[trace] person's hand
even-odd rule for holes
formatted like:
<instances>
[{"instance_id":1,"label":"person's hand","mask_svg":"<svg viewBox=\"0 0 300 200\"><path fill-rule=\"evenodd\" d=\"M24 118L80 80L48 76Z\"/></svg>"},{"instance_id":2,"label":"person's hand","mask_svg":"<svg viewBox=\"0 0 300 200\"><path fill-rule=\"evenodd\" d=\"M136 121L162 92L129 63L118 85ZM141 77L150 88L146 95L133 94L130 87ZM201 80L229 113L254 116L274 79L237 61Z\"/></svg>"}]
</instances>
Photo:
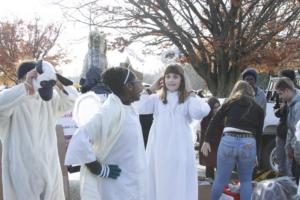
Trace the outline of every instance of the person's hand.
<instances>
[{"instance_id":1,"label":"person's hand","mask_svg":"<svg viewBox=\"0 0 300 200\"><path fill-rule=\"evenodd\" d=\"M153 92L154 92L162 88L163 86L163 77L161 77L155 81L150 87L149 89Z\"/></svg>"},{"instance_id":2,"label":"person's hand","mask_svg":"<svg viewBox=\"0 0 300 200\"><path fill-rule=\"evenodd\" d=\"M33 79L36 79L38 75L37 71L35 70L37 69L33 69L26 74L25 82L24 80L25 87L29 95L31 95L35 94L35 91L33 85Z\"/></svg>"},{"instance_id":3,"label":"person's hand","mask_svg":"<svg viewBox=\"0 0 300 200\"><path fill-rule=\"evenodd\" d=\"M65 94L68 95L68 93L64 88L63 84L58 80L57 80L55 85Z\"/></svg>"},{"instance_id":4,"label":"person's hand","mask_svg":"<svg viewBox=\"0 0 300 200\"><path fill-rule=\"evenodd\" d=\"M211 152L211 148L209 143L208 142L204 142L201 148L201 151L204 156L207 157L209 152Z\"/></svg>"},{"instance_id":5,"label":"person's hand","mask_svg":"<svg viewBox=\"0 0 300 200\"><path fill-rule=\"evenodd\" d=\"M56 85L60 90L64 90L63 84L58 80L56 81Z\"/></svg>"},{"instance_id":6,"label":"person's hand","mask_svg":"<svg viewBox=\"0 0 300 200\"><path fill-rule=\"evenodd\" d=\"M116 179L120 176L121 170L118 165L113 165L101 164L101 170L99 175L98 176L100 177Z\"/></svg>"}]
</instances>

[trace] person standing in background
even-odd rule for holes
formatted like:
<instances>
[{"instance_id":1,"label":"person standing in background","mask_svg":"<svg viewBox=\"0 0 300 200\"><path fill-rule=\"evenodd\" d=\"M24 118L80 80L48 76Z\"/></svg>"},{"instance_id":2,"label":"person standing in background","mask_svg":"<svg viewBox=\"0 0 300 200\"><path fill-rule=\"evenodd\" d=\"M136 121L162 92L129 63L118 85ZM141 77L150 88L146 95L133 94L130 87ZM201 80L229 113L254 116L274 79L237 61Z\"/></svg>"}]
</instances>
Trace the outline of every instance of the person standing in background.
<instances>
[{"instance_id":1,"label":"person standing in background","mask_svg":"<svg viewBox=\"0 0 300 200\"><path fill-rule=\"evenodd\" d=\"M276 91L281 99L285 102L287 102L287 134L285 147L288 165L288 170L291 170L294 177L296 177L296 181L298 182L300 175L300 167L296 161L295 160L294 156L294 152L296 141L295 133L296 131L296 124L300 118L300 91L296 89L292 80L286 77L281 77L278 81L275 86Z\"/></svg>"},{"instance_id":2,"label":"person standing in background","mask_svg":"<svg viewBox=\"0 0 300 200\"><path fill-rule=\"evenodd\" d=\"M216 137L211 145L211 152L209 152L208 156L204 156L202 152L201 152L199 147L199 160L200 165L205 166L206 166L206 177L208 177L212 179L214 179L214 171L216 167L216 160L218 147L222 136L222 132L224 127L223 123L224 122L220 123L217 129ZM201 122L200 141L200 147L203 145L206 131L209 123L212 118L216 113L220 107L220 103L218 99L214 97L210 97L207 102L209 105L211 109L210 113L205 117L203 118Z\"/></svg>"},{"instance_id":3,"label":"person standing in background","mask_svg":"<svg viewBox=\"0 0 300 200\"><path fill-rule=\"evenodd\" d=\"M266 96L263 90L257 86L257 73L255 69L253 68L246 68L242 73L242 80L246 81L247 82L252 86L255 93L255 99L257 103L261 106L264 111L265 115L266 114L266 110L267 102Z\"/></svg>"},{"instance_id":4,"label":"person standing in background","mask_svg":"<svg viewBox=\"0 0 300 200\"><path fill-rule=\"evenodd\" d=\"M283 101L280 99L278 93L276 97L276 102L273 108L274 108L274 112L275 116L279 118L279 123L276 130L276 150L278 165L278 169L280 174L285 175L292 175L291 171L288 167L288 163L287 163L285 147L287 135L287 103ZM280 73L280 77L286 77L290 79L294 84L295 88L299 88L299 87L296 83L296 75L294 70L286 69L287 70L282 70Z\"/></svg>"},{"instance_id":5,"label":"person standing in background","mask_svg":"<svg viewBox=\"0 0 300 200\"><path fill-rule=\"evenodd\" d=\"M240 196L242 200L250 200L252 192L252 175L257 155L257 148L261 142L261 135L263 130L264 118L264 113L262 108L256 102L254 98L255 94L252 87L246 81L238 81L235 85L229 97L212 119L209 124L204 142L201 148L201 152L206 156L211 152L211 144L213 144L217 135L217 126L225 120L225 127L223 131L223 136L219 145L217 156L217 171L215 180L212 187L212 200L218 200L222 194L224 187L229 181L234 166L237 165L237 169L240 183Z\"/></svg>"}]
</instances>

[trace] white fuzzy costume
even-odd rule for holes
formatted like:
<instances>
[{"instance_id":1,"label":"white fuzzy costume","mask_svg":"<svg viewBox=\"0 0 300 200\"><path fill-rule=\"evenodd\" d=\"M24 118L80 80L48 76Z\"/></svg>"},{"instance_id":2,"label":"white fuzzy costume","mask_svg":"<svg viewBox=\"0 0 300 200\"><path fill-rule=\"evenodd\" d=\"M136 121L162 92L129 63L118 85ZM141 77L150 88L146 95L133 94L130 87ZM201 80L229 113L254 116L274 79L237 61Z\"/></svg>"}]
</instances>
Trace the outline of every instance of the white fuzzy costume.
<instances>
[{"instance_id":1,"label":"white fuzzy costume","mask_svg":"<svg viewBox=\"0 0 300 200\"><path fill-rule=\"evenodd\" d=\"M71 109L77 96L77 91L72 87L64 87L69 95L66 95L59 90L53 92L53 98L49 101L43 101L37 93L32 96L26 94L25 85L22 83L0 93L0 136L3 147L2 158L3 188L5 200L22 200L26 199L35 200L64 200L63 180L59 160L57 146L57 140L55 131L56 119L60 115Z\"/></svg>"}]
</instances>

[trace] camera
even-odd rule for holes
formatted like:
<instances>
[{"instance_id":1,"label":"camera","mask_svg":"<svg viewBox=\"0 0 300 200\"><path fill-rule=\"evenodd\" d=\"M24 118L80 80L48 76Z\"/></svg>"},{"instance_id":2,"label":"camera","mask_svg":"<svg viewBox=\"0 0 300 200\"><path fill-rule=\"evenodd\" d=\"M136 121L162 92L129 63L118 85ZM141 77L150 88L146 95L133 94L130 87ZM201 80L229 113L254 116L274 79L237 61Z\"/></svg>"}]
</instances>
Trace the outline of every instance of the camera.
<instances>
[{"instance_id":1,"label":"camera","mask_svg":"<svg viewBox=\"0 0 300 200\"><path fill-rule=\"evenodd\" d=\"M279 96L276 92L275 92L273 96L274 101L275 99L275 103L273 107L275 109L281 108L280 107L281 100Z\"/></svg>"}]
</instances>

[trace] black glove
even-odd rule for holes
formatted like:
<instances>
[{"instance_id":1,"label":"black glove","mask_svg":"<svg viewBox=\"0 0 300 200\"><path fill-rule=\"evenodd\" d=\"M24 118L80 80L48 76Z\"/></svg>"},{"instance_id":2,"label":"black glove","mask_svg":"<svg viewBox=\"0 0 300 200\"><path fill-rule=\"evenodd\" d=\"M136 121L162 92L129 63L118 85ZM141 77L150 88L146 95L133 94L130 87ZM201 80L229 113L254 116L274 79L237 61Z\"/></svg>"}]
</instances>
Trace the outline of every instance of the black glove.
<instances>
[{"instance_id":1,"label":"black glove","mask_svg":"<svg viewBox=\"0 0 300 200\"><path fill-rule=\"evenodd\" d=\"M97 175L100 177L116 179L120 176L121 170L118 165L113 165L101 164L101 170L99 174Z\"/></svg>"}]
</instances>

